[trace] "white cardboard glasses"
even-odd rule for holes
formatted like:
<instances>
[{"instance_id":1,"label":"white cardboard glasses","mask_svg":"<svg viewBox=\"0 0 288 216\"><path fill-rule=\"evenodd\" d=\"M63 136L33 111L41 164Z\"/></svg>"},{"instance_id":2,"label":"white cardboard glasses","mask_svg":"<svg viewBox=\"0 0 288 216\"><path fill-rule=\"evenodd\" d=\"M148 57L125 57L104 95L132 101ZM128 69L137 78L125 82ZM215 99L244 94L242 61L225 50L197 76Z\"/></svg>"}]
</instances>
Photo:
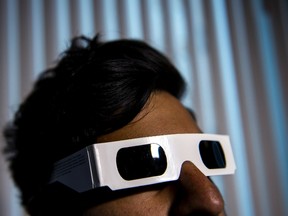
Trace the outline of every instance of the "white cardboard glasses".
<instances>
[{"instance_id":1,"label":"white cardboard glasses","mask_svg":"<svg viewBox=\"0 0 288 216\"><path fill-rule=\"evenodd\" d=\"M59 182L78 192L83 192L100 187L108 186L111 190L117 190L159 183L176 180L179 178L181 167L184 161L191 161L205 176L233 174L236 168L229 137L225 135L203 134L196 134L179 134L163 135L140 138L95 144L89 146L55 163L52 175L51 182Z\"/></svg>"}]
</instances>

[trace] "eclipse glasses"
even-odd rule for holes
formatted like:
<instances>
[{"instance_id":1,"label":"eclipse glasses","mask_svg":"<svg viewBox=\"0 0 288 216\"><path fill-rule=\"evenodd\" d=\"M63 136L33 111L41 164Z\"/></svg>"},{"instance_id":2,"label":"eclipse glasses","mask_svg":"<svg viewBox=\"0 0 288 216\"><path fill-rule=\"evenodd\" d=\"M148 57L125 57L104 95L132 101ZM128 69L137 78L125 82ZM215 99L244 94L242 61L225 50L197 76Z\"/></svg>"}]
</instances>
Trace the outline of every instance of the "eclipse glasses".
<instances>
[{"instance_id":1,"label":"eclipse glasses","mask_svg":"<svg viewBox=\"0 0 288 216\"><path fill-rule=\"evenodd\" d=\"M154 136L102 143L93 144L55 163L50 183L59 182L72 189L80 193L97 188L107 186L112 190L117 190L177 180L180 174L183 162L190 161L206 176L233 174L236 168L232 150L228 136L224 135L204 134L175 134Z\"/></svg>"}]
</instances>

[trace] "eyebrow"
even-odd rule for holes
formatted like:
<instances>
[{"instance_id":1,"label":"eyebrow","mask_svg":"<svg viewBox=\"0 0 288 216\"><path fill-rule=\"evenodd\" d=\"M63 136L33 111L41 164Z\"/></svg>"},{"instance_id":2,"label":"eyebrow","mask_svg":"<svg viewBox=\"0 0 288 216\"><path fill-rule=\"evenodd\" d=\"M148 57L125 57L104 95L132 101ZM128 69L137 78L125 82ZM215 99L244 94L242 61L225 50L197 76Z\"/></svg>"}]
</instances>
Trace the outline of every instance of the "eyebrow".
<instances>
[{"instance_id":1,"label":"eyebrow","mask_svg":"<svg viewBox=\"0 0 288 216\"><path fill-rule=\"evenodd\" d=\"M195 122L197 122L196 114L195 113L192 109L185 107L186 109L190 114Z\"/></svg>"}]
</instances>

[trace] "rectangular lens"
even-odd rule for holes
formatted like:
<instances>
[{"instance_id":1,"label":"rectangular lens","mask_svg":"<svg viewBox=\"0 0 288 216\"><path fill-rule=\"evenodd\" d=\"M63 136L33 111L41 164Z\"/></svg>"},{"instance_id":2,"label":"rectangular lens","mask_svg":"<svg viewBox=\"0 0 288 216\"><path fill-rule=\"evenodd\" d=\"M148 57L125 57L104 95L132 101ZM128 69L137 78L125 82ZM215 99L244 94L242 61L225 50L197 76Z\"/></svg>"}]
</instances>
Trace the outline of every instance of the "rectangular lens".
<instances>
[{"instance_id":1,"label":"rectangular lens","mask_svg":"<svg viewBox=\"0 0 288 216\"><path fill-rule=\"evenodd\" d=\"M119 173L123 179L128 180L132 180L162 175L165 171L167 167L167 159L164 151L162 147L157 144L145 144L145 145L129 147L124 148L120 149L117 153L116 160L117 166Z\"/></svg>"},{"instance_id":2,"label":"rectangular lens","mask_svg":"<svg viewBox=\"0 0 288 216\"><path fill-rule=\"evenodd\" d=\"M201 141L199 145L200 154L203 162L207 168L211 169L224 168L226 167L226 162L224 153L220 143L217 141Z\"/></svg>"}]
</instances>

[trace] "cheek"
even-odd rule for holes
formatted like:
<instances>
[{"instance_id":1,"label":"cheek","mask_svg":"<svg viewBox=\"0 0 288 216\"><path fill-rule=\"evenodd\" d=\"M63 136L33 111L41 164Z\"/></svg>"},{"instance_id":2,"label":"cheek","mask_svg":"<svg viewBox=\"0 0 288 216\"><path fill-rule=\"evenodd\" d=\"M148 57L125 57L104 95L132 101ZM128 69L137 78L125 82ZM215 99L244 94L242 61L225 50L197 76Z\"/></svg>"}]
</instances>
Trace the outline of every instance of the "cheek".
<instances>
[{"instance_id":1,"label":"cheek","mask_svg":"<svg viewBox=\"0 0 288 216\"><path fill-rule=\"evenodd\" d=\"M145 215L154 216L162 216L167 215L171 205L171 196L166 192L169 192L165 189L161 191L149 191L137 194L132 195L111 201L98 205L87 210L84 216L104 216L102 215L109 216L147 216Z\"/></svg>"}]
</instances>

